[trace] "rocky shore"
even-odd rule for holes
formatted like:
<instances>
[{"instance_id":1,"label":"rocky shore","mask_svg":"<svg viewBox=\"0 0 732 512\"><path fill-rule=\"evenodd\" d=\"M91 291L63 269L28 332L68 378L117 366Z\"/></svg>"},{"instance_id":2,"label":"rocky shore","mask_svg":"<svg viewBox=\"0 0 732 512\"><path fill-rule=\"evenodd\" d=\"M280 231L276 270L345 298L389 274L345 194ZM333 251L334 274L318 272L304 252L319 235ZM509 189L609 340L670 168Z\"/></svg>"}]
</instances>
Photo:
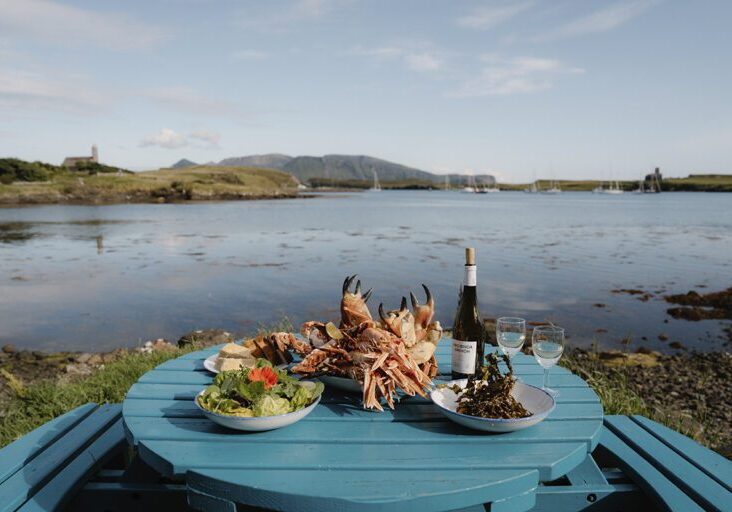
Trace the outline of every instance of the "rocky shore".
<instances>
[{"instance_id":1,"label":"rocky shore","mask_svg":"<svg viewBox=\"0 0 732 512\"><path fill-rule=\"evenodd\" d=\"M643 399L657 420L661 420L694 437L702 440L720 453L732 459L732 397L732 352L692 352L669 355L641 349L633 354L617 351L597 352L575 349L567 355L573 359L572 369L591 382L591 372L603 372L610 378L616 377L622 380Z\"/></svg>"}]
</instances>

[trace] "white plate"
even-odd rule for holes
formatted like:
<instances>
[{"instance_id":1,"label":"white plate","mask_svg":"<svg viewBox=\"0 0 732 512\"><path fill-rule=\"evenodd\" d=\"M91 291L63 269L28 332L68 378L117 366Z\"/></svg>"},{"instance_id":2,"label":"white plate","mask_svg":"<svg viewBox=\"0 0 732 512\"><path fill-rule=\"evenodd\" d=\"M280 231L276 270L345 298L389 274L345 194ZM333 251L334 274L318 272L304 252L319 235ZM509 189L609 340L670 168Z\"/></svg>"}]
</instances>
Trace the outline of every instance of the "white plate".
<instances>
[{"instance_id":1,"label":"white plate","mask_svg":"<svg viewBox=\"0 0 732 512\"><path fill-rule=\"evenodd\" d=\"M322 375L317 378L328 387L348 392L359 393L363 393L363 388L361 383L353 379L344 377Z\"/></svg>"},{"instance_id":2,"label":"white plate","mask_svg":"<svg viewBox=\"0 0 732 512\"><path fill-rule=\"evenodd\" d=\"M553 397L541 389L521 382L516 382L511 393L532 415L526 418L509 419L491 418L485 418L467 415L456 412L457 404L457 395L449 388L435 388L430 395L432 401L437 405L439 410L449 419L468 428L489 432L504 433L523 429L534 425L545 419L553 410L555 406L555 401ZM467 379L462 379L446 383L451 386L456 384L463 388L467 385Z\"/></svg>"},{"instance_id":3,"label":"white plate","mask_svg":"<svg viewBox=\"0 0 732 512\"><path fill-rule=\"evenodd\" d=\"M294 412L280 415L259 417L242 417L220 414L209 411L200 406L198 402L198 397L206 390L202 390L194 399L194 403L205 416L212 421L222 426L232 429L246 431L266 431L281 428L290 425L299 421L306 417L317 405L320 401L322 394L309 406Z\"/></svg>"},{"instance_id":4,"label":"white plate","mask_svg":"<svg viewBox=\"0 0 732 512\"><path fill-rule=\"evenodd\" d=\"M214 354L204 360L203 365L206 370L212 373L216 374L220 373L216 366L218 358L218 354ZM288 367L288 364L280 364L275 367L279 369L284 369Z\"/></svg>"}]
</instances>

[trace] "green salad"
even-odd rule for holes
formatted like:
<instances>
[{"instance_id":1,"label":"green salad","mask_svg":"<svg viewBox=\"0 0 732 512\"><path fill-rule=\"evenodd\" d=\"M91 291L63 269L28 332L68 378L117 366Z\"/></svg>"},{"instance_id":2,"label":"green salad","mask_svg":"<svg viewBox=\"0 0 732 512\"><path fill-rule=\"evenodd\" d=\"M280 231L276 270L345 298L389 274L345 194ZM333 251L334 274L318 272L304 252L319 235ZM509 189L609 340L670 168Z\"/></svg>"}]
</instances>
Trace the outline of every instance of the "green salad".
<instances>
[{"instance_id":1,"label":"green salad","mask_svg":"<svg viewBox=\"0 0 732 512\"><path fill-rule=\"evenodd\" d=\"M198 404L204 409L219 414L243 417L256 417L280 415L297 411L311 405L322 393L324 386L321 382L302 382L289 376L286 371L275 368L268 360L259 358L253 368L221 372L215 378L212 385L208 386L197 398Z\"/></svg>"}]
</instances>

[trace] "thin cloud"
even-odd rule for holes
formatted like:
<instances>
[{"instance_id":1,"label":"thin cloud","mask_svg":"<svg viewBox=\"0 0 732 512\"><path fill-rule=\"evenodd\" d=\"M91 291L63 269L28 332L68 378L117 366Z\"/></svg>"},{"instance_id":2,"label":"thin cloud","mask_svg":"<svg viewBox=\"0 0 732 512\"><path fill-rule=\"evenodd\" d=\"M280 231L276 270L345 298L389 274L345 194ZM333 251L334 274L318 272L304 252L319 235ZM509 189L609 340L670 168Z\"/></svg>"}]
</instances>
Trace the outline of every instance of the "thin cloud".
<instances>
[{"instance_id":1,"label":"thin cloud","mask_svg":"<svg viewBox=\"0 0 732 512\"><path fill-rule=\"evenodd\" d=\"M190 114L206 116L233 117L238 117L246 114L238 104L226 100L216 99L202 95L190 87L180 86L175 86L171 87L162 87L150 89L143 92L143 95L151 99L161 106L169 108L173 110Z\"/></svg>"},{"instance_id":2,"label":"thin cloud","mask_svg":"<svg viewBox=\"0 0 732 512\"><path fill-rule=\"evenodd\" d=\"M422 49L430 46L423 43L400 46L386 46L367 48L360 46L352 49L348 54L360 56L374 59L378 61L399 61L407 68L413 71L422 72L431 72L438 71L443 68L445 62L443 57L438 52Z\"/></svg>"},{"instance_id":3,"label":"thin cloud","mask_svg":"<svg viewBox=\"0 0 732 512\"><path fill-rule=\"evenodd\" d=\"M84 77L76 75L67 75L50 77L41 73L19 69L0 69L0 110L15 110L27 113L36 113L46 110L87 114L99 111L108 101L107 96L87 85Z\"/></svg>"},{"instance_id":4,"label":"thin cloud","mask_svg":"<svg viewBox=\"0 0 732 512\"><path fill-rule=\"evenodd\" d=\"M409 54L405 56L405 61L410 70L422 72L437 71L442 67L443 63L442 59L428 52Z\"/></svg>"},{"instance_id":5,"label":"thin cloud","mask_svg":"<svg viewBox=\"0 0 732 512\"><path fill-rule=\"evenodd\" d=\"M584 69L569 66L558 60L554 59L531 57L520 57L504 60L492 56L488 56L484 59L488 65L482 69L478 75L467 80L456 90L448 96L464 98L533 93L551 88L557 78L563 75L584 74Z\"/></svg>"},{"instance_id":6,"label":"thin cloud","mask_svg":"<svg viewBox=\"0 0 732 512\"><path fill-rule=\"evenodd\" d=\"M185 136L169 128L163 128L157 133L143 138L139 144L140 147L152 147L154 146L167 149L177 149L187 146L189 143Z\"/></svg>"},{"instance_id":7,"label":"thin cloud","mask_svg":"<svg viewBox=\"0 0 732 512\"><path fill-rule=\"evenodd\" d=\"M237 51L231 54L231 59L238 61L259 61L267 59L270 55L268 53L258 50L246 49L248 50L243 50Z\"/></svg>"},{"instance_id":8,"label":"thin cloud","mask_svg":"<svg viewBox=\"0 0 732 512\"><path fill-rule=\"evenodd\" d=\"M177 149L190 146L202 149L218 149L221 137L220 133L210 130L200 130L194 131L187 135L177 132L170 128L163 128L158 132L143 138L139 143L139 147L157 147L167 149Z\"/></svg>"},{"instance_id":9,"label":"thin cloud","mask_svg":"<svg viewBox=\"0 0 732 512\"><path fill-rule=\"evenodd\" d=\"M249 8L243 10L237 20L237 24L244 27L262 32L283 32L299 24L313 22L321 20L349 0L297 0L293 2L266 2L251 4Z\"/></svg>"},{"instance_id":10,"label":"thin cloud","mask_svg":"<svg viewBox=\"0 0 732 512\"><path fill-rule=\"evenodd\" d=\"M189 137L200 144L199 145L205 149L217 149L221 146L219 145L221 137L219 132L208 130L199 130L191 133Z\"/></svg>"},{"instance_id":11,"label":"thin cloud","mask_svg":"<svg viewBox=\"0 0 732 512\"><path fill-rule=\"evenodd\" d=\"M13 34L48 40L56 43L82 45L93 44L108 48L125 50L147 48L166 38L168 34L164 29L146 23L119 12L101 12L63 4L50 0L0 0L0 31Z\"/></svg>"},{"instance_id":12,"label":"thin cloud","mask_svg":"<svg viewBox=\"0 0 732 512\"><path fill-rule=\"evenodd\" d=\"M649 9L659 3L659 0L635 0L618 3L593 12L583 17L576 19L547 32L538 35L530 39L536 42L544 42L571 38L590 34L606 32L614 29L643 14Z\"/></svg>"},{"instance_id":13,"label":"thin cloud","mask_svg":"<svg viewBox=\"0 0 732 512\"><path fill-rule=\"evenodd\" d=\"M477 7L467 14L456 19L457 25L465 28L483 30L489 29L501 24L532 7L534 3L533 1L522 2L497 6L485 6Z\"/></svg>"}]
</instances>

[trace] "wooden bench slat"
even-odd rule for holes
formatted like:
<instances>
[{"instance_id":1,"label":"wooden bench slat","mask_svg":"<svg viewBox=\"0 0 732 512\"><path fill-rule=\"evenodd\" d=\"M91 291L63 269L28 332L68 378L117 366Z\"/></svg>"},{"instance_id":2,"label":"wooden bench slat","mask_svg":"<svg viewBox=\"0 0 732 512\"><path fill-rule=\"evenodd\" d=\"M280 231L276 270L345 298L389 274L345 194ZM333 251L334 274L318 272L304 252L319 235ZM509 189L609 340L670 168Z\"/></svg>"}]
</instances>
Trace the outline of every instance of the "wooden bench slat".
<instances>
[{"instance_id":1,"label":"wooden bench slat","mask_svg":"<svg viewBox=\"0 0 732 512\"><path fill-rule=\"evenodd\" d=\"M62 415L46 423L0 450L0 485L49 446L65 434L96 409L96 404L89 403L77 408Z\"/></svg>"},{"instance_id":2,"label":"wooden bench slat","mask_svg":"<svg viewBox=\"0 0 732 512\"><path fill-rule=\"evenodd\" d=\"M103 405L87 416L72 429L5 481L0 487L0 512L14 511L30 498L62 469L64 465L76 455L111 424L120 417L121 409L120 405Z\"/></svg>"},{"instance_id":3,"label":"wooden bench slat","mask_svg":"<svg viewBox=\"0 0 732 512\"><path fill-rule=\"evenodd\" d=\"M728 490L677 453L627 416L611 416L606 419L606 424L614 433L651 463L687 494L705 508L713 510L728 510L732 497Z\"/></svg>"},{"instance_id":4,"label":"wooden bench slat","mask_svg":"<svg viewBox=\"0 0 732 512\"><path fill-rule=\"evenodd\" d=\"M73 461L68 464L53 478L47 483L19 509L19 512L42 512L59 509L84 485L89 478L123 448L126 443L121 418L120 418L76 457Z\"/></svg>"},{"instance_id":5,"label":"wooden bench slat","mask_svg":"<svg viewBox=\"0 0 732 512\"><path fill-rule=\"evenodd\" d=\"M667 427L645 417L636 415L632 419L680 455L721 484L728 490L732 492L732 461L705 447L688 437Z\"/></svg>"},{"instance_id":6,"label":"wooden bench slat","mask_svg":"<svg viewBox=\"0 0 732 512\"><path fill-rule=\"evenodd\" d=\"M600 449L608 452L617 459L622 470L632 478L639 487L667 510L682 512L702 511L703 509L672 482L652 464L607 428L604 428L600 442Z\"/></svg>"}]
</instances>

